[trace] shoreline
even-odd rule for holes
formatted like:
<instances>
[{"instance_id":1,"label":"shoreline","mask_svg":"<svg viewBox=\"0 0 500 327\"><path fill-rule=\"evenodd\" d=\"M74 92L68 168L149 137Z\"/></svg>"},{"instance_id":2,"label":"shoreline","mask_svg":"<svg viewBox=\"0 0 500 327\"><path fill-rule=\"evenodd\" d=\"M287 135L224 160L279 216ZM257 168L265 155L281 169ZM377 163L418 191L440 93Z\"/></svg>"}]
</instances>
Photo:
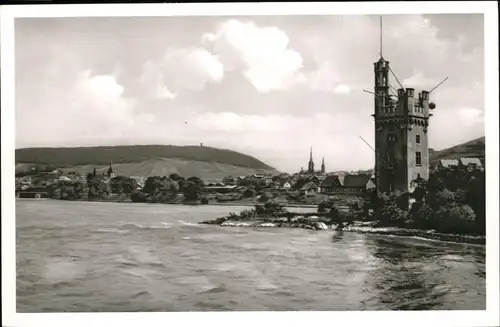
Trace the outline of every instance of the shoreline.
<instances>
[{"instance_id":1,"label":"shoreline","mask_svg":"<svg viewBox=\"0 0 500 327\"><path fill-rule=\"evenodd\" d=\"M278 219L272 220L264 217L248 220L235 220L228 217L223 219L219 218L211 220L199 222L199 224L205 224L216 225L220 227L270 228L299 228L313 230L335 230L338 232L349 232L374 235L382 237L415 237L430 241L449 242L453 243L484 246L486 242L485 236L463 235L437 233L429 230L409 229L394 227L373 227L369 226L370 222L365 222L361 225L357 224L340 229L334 224L328 226L323 222L311 219L302 220L295 224ZM122 203L136 203L197 206L202 206L253 207L254 203L243 202L211 203L205 204L196 203L150 202L133 202L129 199L125 200L108 199L86 200L82 199L72 200L65 200L45 198L36 199L34 198L16 198L16 200L25 201L34 201L47 200L73 202ZM283 207L296 208L305 208L316 209L318 206L297 204L288 204ZM309 213L294 213L299 216L313 214L317 214L317 211Z\"/></svg>"},{"instance_id":2,"label":"shoreline","mask_svg":"<svg viewBox=\"0 0 500 327\"><path fill-rule=\"evenodd\" d=\"M151 204L174 205L199 206L221 206L248 207L253 207L259 203L251 202L236 202L238 201L230 202L211 202L207 204L202 204L198 202L135 202L129 199L124 200L110 199L82 199L66 200L46 198L41 198L37 199L33 198L16 198L16 200L51 200L55 201L76 202L95 202L118 203L136 203ZM290 204L284 204L284 207L295 208L304 208L317 209L317 205L303 204L292 203Z\"/></svg>"},{"instance_id":3,"label":"shoreline","mask_svg":"<svg viewBox=\"0 0 500 327\"><path fill-rule=\"evenodd\" d=\"M419 238L428 241L450 242L451 243L485 246L486 242L486 237L481 235L453 234L438 233L433 230L427 230L393 227L374 227L376 221L357 221L350 225L342 227L335 223L329 222L317 216L307 217L296 212L296 217L290 219L285 217L274 217L276 218L262 216L258 217L239 218L235 217L225 217L199 222L201 224L215 225L220 227L247 228L299 228L308 230L321 231L352 232L352 233L376 235L382 237L410 237Z\"/></svg>"}]
</instances>

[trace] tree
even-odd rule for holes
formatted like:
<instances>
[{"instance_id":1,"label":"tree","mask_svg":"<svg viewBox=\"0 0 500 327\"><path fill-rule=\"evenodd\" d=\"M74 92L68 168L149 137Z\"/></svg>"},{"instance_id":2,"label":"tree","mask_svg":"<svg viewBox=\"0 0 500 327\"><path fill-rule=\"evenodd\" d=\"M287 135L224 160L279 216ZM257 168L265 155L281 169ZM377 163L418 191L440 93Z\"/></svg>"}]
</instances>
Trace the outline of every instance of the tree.
<instances>
[{"instance_id":1,"label":"tree","mask_svg":"<svg viewBox=\"0 0 500 327\"><path fill-rule=\"evenodd\" d=\"M244 191L243 196L246 198L251 198L255 197L256 193L255 189L251 188L249 188Z\"/></svg>"},{"instance_id":2,"label":"tree","mask_svg":"<svg viewBox=\"0 0 500 327\"><path fill-rule=\"evenodd\" d=\"M380 225L391 226L403 226L406 222L407 216L407 212L399 207L394 198L384 202L379 205L375 211L375 215L376 219L380 221Z\"/></svg>"},{"instance_id":3,"label":"tree","mask_svg":"<svg viewBox=\"0 0 500 327\"><path fill-rule=\"evenodd\" d=\"M183 177L176 173L173 173L169 175L169 178L174 181L178 181L185 178L183 178Z\"/></svg>"},{"instance_id":4,"label":"tree","mask_svg":"<svg viewBox=\"0 0 500 327\"><path fill-rule=\"evenodd\" d=\"M84 189L82 183L78 182L77 182L73 184L74 192L74 196L77 198L81 198L83 197Z\"/></svg>"},{"instance_id":5,"label":"tree","mask_svg":"<svg viewBox=\"0 0 500 327\"><path fill-rule=\"evenodd\" d=\"M184 188L183 192L184 194L185 199L191 201L198 200L201 192L202 191L200 187L196 184L193 182L188 182Z\"/></svg>"},{"instance_id":6,"label":"tree","mask_svg":"<svg viewBox=\"0 0 500 327\"><path fill-rule=\"evenodd\" d=\"M473 210L470 206L466 205L449 205L440 208L436 213L437 225L437 230L446 233L453 233L466 234L476 232L475 214Z\"/></svg>"},{"instance_id":7,"label":"tree","mask_svg":"<svg viewBox=\"0 0 500 327\"><path fill-rule=\"evenodd\" d=\"M136 190L132 191L132 192L130 196L132 202L146 202L146 194L143 193L139 191Z\"/></svg>"},{"instance_id":8,"label":"tree","mask_svg":"<svg viewBox=\"0 0 500 327\"><path fill-rule=\"evenodd\" d=\"M170 184L169 189L172 194L172 196L176 196L177 194L180 189L179 187L179 183L175 181L172 181Z\"/></svg>"},{"instance_id":9,"label":"tree","mask_svg":"<svg viewBox=\"0 0 500 327\"><path fill-rule=\"evenodd\" d=\"M194 176L193 177L189 177L187 180L188 183L192 183L196 185L201 188L205 187L204 186L204 182L198 177Z\"/></svg>"},{"instance_id":10,"label":"tree","mask_svg":"<svg viewBox=\"0 0 500 327\"><path fill-rule=\"evenodd\" d=\"M413 220L414 227L419 228L426 229L430 229L435 228L436 224L434 218L434 212L431 207L427 204L422 202L415 202L411 208L410 215Z\"/></svg>"},{"instance_id":11,"label":"tree","mask_svg":"<svg viewBox=\"0 0 500 327\"><path fill-rule=\"evenodd\" d=\"M272 199L272 194L269 192L262 192L259 197L258 201L261 202L265 203L266 202Z\"/></svg>"},{"instance_id":12,"label":"tree","mask_svg":"<svg viewBox=\"0 0 500 327\"><path fill-rule=\"evenodd\" d=\"M453 192L447 189L444 189L436 192L432 192L430 193L428 202L433 209L438 209L445 206L451 205L455 203L455 196Z\"/></svg>"}]
</instances>

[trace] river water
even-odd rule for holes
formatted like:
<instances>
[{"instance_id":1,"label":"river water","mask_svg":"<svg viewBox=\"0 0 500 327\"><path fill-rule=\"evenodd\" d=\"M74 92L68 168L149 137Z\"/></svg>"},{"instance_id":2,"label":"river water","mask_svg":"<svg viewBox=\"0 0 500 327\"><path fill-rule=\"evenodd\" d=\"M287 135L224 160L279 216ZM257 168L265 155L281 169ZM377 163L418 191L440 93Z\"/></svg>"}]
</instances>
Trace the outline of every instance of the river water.
<instances>
[{"instance_id":1,"label":"river water","mask_svg":"<svg viewBox=\"0 0 500 327\"><path fill-rule=\"evenodd\" d=\"M297 229L272 229L226 228L210 225L202 225L197 222L241 211L243 207L165 205L157 204L106 203L18 200L16 204L17 276L17 312L112 312L163 311L218 311L373 310L396 310L485 309L485 247L428 241L420 239Z\"/></svg>"}]
</instances>

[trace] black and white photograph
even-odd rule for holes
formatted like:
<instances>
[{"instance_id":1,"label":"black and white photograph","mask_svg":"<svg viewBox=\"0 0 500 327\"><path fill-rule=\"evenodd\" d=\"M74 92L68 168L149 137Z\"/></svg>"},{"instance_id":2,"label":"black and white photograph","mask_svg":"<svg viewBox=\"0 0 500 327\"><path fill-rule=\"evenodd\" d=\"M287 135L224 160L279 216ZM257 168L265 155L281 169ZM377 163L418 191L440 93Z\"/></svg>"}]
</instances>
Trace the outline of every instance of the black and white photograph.
<instances>
[{"instance_id":1,"label":"black and white photograph","mask_svg":"<svg viewBox=\"0 0 500 327\"><path fill-rule=\"evenodd\" d=\"M337 325L378 325L498 326L498 6L496 2L442 3L442 10L432 3L310 3L286 3L208 4L50 5L1 6L2 76L2 308L7 326L33 326L58 324L109 325L115 317L124 323L151 325L150 318L135 318L135 314L162 313L157 324L218 324L217 318L195 314L210 312L225 320L227 312L237 313L228 324L305 324L315 320ZM273 319L257 318L267 312L306 314ZM390 317L393 311L405 311L406 315ZM184 314L170 321L173 313ZM92 313L92 323L83 315Z\"/></svg>"}]
</instances>

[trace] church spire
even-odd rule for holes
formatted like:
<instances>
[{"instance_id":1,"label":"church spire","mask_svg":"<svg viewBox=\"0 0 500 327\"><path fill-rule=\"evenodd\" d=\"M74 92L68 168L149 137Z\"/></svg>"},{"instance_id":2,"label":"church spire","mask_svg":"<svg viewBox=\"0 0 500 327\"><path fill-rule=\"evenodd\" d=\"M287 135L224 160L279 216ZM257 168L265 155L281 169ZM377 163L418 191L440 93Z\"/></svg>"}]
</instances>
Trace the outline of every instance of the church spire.
<instances>
[{"instance_id":1,"label":"church spire","mask_svg":"<svg viewBox=\"0 0 500 327\"><path fill-rule=\"evenodd\" d=\"M107 173L109 175L107 176L111 178L115 177L115 174L112 166L112 162L110 162L109 167Z\"/></svg>"},{"instance_id":2,"label":"church spire","mask_svg":"<svg viewBox=\"0 0 500 327\"><path fill-rule=\"evenodd\" d=\"M310 148L310 157L308 165L308 173L314 173L314 163L312 155L312 145Z\"/></svg>"},{"instance_id":3,"label":"church spire","mask_svg":"<svg viewBox=\"0 0 500 327\"><path fill-rule=\"evenodd\" d=\"M326 169L325 164L324 157L322 158L321 173L325 173L326 170L325 167Z\"/></svg>"}]
</instances>

